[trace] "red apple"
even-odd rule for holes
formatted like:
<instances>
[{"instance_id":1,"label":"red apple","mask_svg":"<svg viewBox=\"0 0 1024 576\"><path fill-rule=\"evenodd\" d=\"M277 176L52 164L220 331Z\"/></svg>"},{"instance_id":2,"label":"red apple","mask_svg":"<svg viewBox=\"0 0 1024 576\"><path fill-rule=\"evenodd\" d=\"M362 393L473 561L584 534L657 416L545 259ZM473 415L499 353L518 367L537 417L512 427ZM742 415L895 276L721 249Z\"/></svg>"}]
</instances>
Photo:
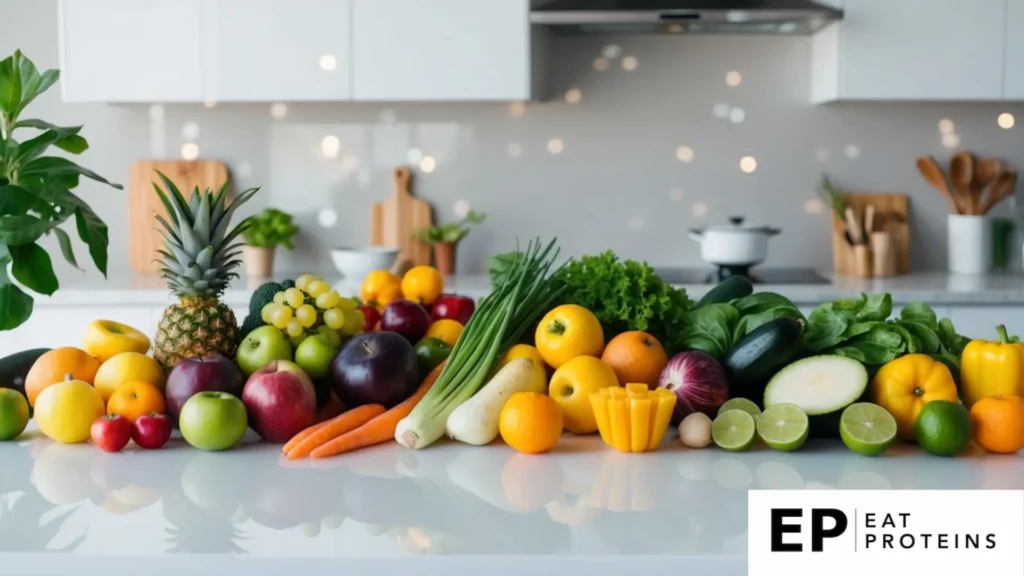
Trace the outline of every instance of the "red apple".
<instances>
[{"instance_id":1,"label":"red apple","mask_svg":"<svg viewBox=\"0 0 1024 576\"><path fill-rule=\"evenodd\" d=\"M449 319L456 320L465 327L476 308L474 300L468 297L454 294L442 294L434 304L432 310L432 319L435 321L443 319Z\"/></svg>"},{"instance_id":2,"label":"red apple","mask_svg":"<svg viewBox=\"0 0 1024 576\"><path fill-rule=\"evenodd\" d=\"M166 404L172 422L176 425L181 408L190 397L199 392L208 391L227 392L237 397L241 396L244 383L243 375L237 365L231 360L223 356L214 355L184 359L174 367L168 376L165 390Z\"/></svg>"},{"instance_id":3,"label":"red apple","mask_svg":"<svg viewBox=\"0 0 1024 576\"><path fill-rule=\"evenodd\" d=\"M93 443L101 449L107 452L119 452L126 446L132 435L132 424L128 419L116 414L102 416L93 423L90 430Z\"/></svg>"},{"instance_id":4,"label":"red apple","mask_svg":"<svg viewBox=\"0 0 1024 576\"><path fill-rule=\"evenodd\" d=\"M431 322L429 313L420 305L409 300L396 300L387 305L383 310L380 323L381 330L398 333L412 344L419 342L425 335Z\"/></svg>"},{"instance_id":5,"label":"red apple","mask_svg":"<svg viewBox=\"0 0 1024 576\"><path fill-rule=\"evenodd\" d=\"M283 360L278 360L270 363L250 376L243 389L242 400L247 410L249 426L268 442L285 443L302 430L314 424L316 412L316 395L313 383L307 374L295 363Z\"/></svg>"},{"instance_id":6,"label":"red apple","mask_svg":"<svg viewBox=\"0 0 1024 576\"><path fill-rule=\"evenodd\" d=\"M171 424L169 419L165 414L151 413L143 415L136 419L132 427L131 436L134 442L139 446L145 449L159 449L168 441L171 435Z\"/></svg>"},{"instance_id":7,"label":"red apple","mask_svg":"<svg viewBox=\"0 0 1024 576\"><path fill-rule=\"evenodd\" d=\"M373 330L381 319L381 315L375 307L364 305L359 307L360 311L362 311L364 316L364 321L363 332L369 332Z\"/></svg>"}]
</instances>

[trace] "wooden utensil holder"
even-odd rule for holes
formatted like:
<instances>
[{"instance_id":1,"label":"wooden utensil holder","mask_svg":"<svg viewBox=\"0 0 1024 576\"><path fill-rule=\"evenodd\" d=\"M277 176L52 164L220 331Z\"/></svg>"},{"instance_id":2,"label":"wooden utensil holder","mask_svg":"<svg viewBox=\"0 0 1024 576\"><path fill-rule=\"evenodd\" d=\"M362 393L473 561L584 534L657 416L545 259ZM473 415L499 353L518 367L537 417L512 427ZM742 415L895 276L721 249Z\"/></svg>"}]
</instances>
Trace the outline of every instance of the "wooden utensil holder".
<instances>
[{"instance_id":1,"label":"wooden utensil holder","mask_svg":"<svg viewBox=\"0 0 1024 576\"><path fill-rule=\"evenodd\" d=\"M886 233L889 238L887 254L872 254L872 243L870 239L867 245L851 245L846 238L846 223L833 212L832 217L832 244L834 273L841 276L882 277L906 274L910 269L909 198L901 194L875 193L852 193L843 195L846 205L852 207L860 222L864 221L865 207L870 204L875 208L875 233Z\"/></svg>"}]
</instances>

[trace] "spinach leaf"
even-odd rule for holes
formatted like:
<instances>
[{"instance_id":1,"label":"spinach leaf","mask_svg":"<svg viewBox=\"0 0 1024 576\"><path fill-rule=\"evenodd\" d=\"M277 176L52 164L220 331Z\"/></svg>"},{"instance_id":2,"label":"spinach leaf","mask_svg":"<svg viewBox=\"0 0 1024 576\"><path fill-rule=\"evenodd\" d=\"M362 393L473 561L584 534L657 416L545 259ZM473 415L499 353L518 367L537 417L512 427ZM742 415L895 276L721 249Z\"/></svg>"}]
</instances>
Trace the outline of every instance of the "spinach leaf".
<instances>
[{"instance_id":1,"label":"spinach leaf","mask_svg":"<svg viewBox=\"0 0 1024 576\"><path fill-rule=\"evenodd\" d=\"M965 346L969 343L969 339L956 333L955 329L950 319L944 318L938 322L937 334L942 346L946 348L949 352L959 357L962 353Z\"/></svg>"},{"instance_id":2,"label":"spinach leaf","mask_svg":"<svg viewBox=\"0 0 1024 576\"><path fill-rule=\"evenodd\" d=\"M915 354L921 352L923 346L921 340L904 327L901 323L896 322L891 324L892 329L898 332L902 335L906 349L908 354Z\"/></svg>"},{"instance_id":3,"label":"spinach leaf","mask_svg":"<svg viewBox=\"0 0 1024 576\"><path fill-rule=\"evenodd\" d=\"M903 308L900 316L901 320L919 323L929 328L932 332L936 332L938 329L937 317L934 311L926 304L919 302L912 302Z\"/></svg>"},{"instance_id":4,"label":"spinach leaf","mask_svg":"<svg viewBox=\"0 0 1024 576\"><path fill-rule=\"evenodd\" d=\"M889 293L870 295L865 297L864 306L859 310L856 317L858 321L885 321L892 314L892 299Z\"/></svg>"},{"instance_id":5,"label":"spinach leaf","mask_svg":"<svg viewBox=\"0 0 1024 576\"><path fill-rule=\"evenodd\" d=\"M796 306L788 299L778 294L769 292L761 292L749 295L745 297L734 300L731 303L741 315L748 315L762 313L773 309L782 308L789 308L797 310Z\"/></svg>"},{"instance_id":6,"label":"spinach leaf","mask_svg":"<svg viewBox=\"0 0 1024 576\"><path fill-rule=\"evenodd\" d=\"M880 326L886 326L886 322L876 321L867 321L865 322L858 322L849 325L842 335L842 340L844 341L861 335L867 333L873 329Z\"/></svg>"},{"instance_id":7,"label":"spinach leaf","mask_svg":"<svg viewBox=\"0 0 1024 576\"><path fill-rule=\"evenodd\" d=\"M898 323L914 336L918 338L921 344L920 349L921 353L930 354L938 353L940 341L935 331L923 324L913 321L902 320Z\"/></svg>"},{"instance_id":8,"label":"spinach leaf","mask_svg":"<svg viewBox=\"0 0 1024 576\"><path fill-rule=\"evenodd\" d=\"M855 337L849 341L850 345L858 346L862 343L867 343L876 344L887 348L901 351L905 349L905 345L901 333L892 329L889 325L884 323L875 326L867 332Z\"/></svg>"},{"instance_id":9,"label":"spinach leaf","mask_svg":"<svg viewBox=\"0 0 1024 576\"><path fill-rule=\"evenodd\" d=\"M730 349L733 343L733 336L734 330L739 321L739 312L729 303L717 303L708 305L692 310L685 315L685 319L688 326L683 332L682 341L684 347L688 349L695 349L704 351L717 358Z\"/></svg>"},{"instance_id":10,"label":"spinach leaf","mask_svg":"<svg viewBox=\"0 0 1024 576\"><path fill-rule=\"evenodd\" d=\"M889 362L903 354L901 349L892 348L872 342L858 342L850 345L837 348L832 353L857 360L866 365L871 366L881 365Z\"/></svg>"},{"instance_id":11,"label":"spinach leaf","mask_svg":"<svg viewBox=\"0 0 1024 576\"><path fill-rule=\"evenodd\" d=\"M817 352L837 345L841 342L842 338L850 323L849 319L843 314L836 311L833 307L837 302L820 304L809 316L807 328L805 334L805 345L809 350Z\"/></svg>"}]
</instances>

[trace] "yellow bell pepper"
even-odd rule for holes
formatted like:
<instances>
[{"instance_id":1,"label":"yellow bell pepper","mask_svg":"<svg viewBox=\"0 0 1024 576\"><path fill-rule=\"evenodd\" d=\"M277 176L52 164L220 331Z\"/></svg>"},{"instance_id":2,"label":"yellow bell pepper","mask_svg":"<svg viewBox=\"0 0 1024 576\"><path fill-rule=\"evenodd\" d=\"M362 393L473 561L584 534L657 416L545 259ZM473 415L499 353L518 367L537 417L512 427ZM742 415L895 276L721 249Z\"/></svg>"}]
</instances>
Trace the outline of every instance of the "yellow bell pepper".
<instances>
[{"instance_id":1,"label":"yellow bell pepper","mask_svg":"<svg viewBox=\"0 0 1024 576\"><path fill-rule=\"evenodd\" d=\"M932 401L939 400L958 402L957 388L953 376L946 365L924 354L910 354L896 359L884 365L877 373L871 384L871 394L874 402L889 411L897 422L898 435L905 440L912 440L916 438L915 425L918 415L925 404Z\"/></svg>"},{"instance_id":2,"label":"yellow bell pepper","mask_svg":"<svg viewBox=\"0 0 1024 576\"><path fill-rule=\"evenodd\" d=\"M667 430L676 401L676 396L671 391L661 388L651 391L646 384L627 384L625 388L617 387L606 387L590 395L591 402L600 435L606 444L621 452L643 452L655 450L661 444Z\"/></svg>"},{"instance_id":3,"label":"yellow bell pepper","mask_svg":"<svg viewBox=\"0 0 1024 576\"><path fill-rule=\"evenodd\" d=\"M973 340L965 347L961 359L961 381L963 402L968 408L983 397L1002 395L1024 395L1024 345L1009 341L1005 327L1001 325L996 328L1000 341Z\"/></svg>"}]
</instances>

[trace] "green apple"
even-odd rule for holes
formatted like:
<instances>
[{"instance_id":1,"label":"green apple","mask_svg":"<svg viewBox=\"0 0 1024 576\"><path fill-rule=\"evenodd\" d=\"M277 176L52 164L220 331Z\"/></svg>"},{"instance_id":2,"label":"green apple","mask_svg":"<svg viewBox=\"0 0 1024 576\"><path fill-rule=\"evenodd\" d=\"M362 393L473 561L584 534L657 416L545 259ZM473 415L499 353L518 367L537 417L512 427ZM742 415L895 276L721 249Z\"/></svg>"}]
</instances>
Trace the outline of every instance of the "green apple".
<instances>
[{"instance_id":1,"label":"green apple","mask_svg":"<svg viewBox=\"0 0 1024 576\"><path fill-rule=\"evenodd\" d=\"M179 428L184 439L195 448L211 451L226 450L238 444L244 435L248 426L246 408L240 399L233 395L225 392L206 391L197 393L187 400L181 409L179 417Z\"/></svg>"},{"instance_id":2,"label":"green apple","mask_svg":"<svg viewBox=\"0 0 1024 576\"><path fill-rule=\"evenodd\" d=\"M342 340L341 336L338 331L325 325L322 325L317 328L317 333L325 337L332 346L340 347Z\"/></svg>"},{"instance_id":3,"label":"green apple","mask_svg":"<svg viewBox=\"0 0 1024 576\"><path fill-rule=\"evenodd\" d=\"M324 335L316 334L305 339L295 351L295 363L314 379L322 378L327 375L332 362L337 353L338 348L330 343Z\"/></svg>"},{"instance_id":4,"label":"green apple","mask_svg":"<svg viewBox=\"0 0 1024 576\"><path fill-rule=\"evenodd\" d=\"M24 396L18 391L7 388L0 388L0 441L12 440L18 437L25 429L29 420L29 406Z\"/></svg>"},{"instance_id":5,"label":"green apple","mask_svg":"<svg viewBox=\"0 0 1024 576\"><path fill-rule=\"evenodd\" d=\"M247 376L257 371L264 366L274 360L292 360L292 348L286 335L279 329L273 326L267 325L256 329L248 334L239 346L236 355L236 362L240 368Z\"/></svg>"}]
</instances>

